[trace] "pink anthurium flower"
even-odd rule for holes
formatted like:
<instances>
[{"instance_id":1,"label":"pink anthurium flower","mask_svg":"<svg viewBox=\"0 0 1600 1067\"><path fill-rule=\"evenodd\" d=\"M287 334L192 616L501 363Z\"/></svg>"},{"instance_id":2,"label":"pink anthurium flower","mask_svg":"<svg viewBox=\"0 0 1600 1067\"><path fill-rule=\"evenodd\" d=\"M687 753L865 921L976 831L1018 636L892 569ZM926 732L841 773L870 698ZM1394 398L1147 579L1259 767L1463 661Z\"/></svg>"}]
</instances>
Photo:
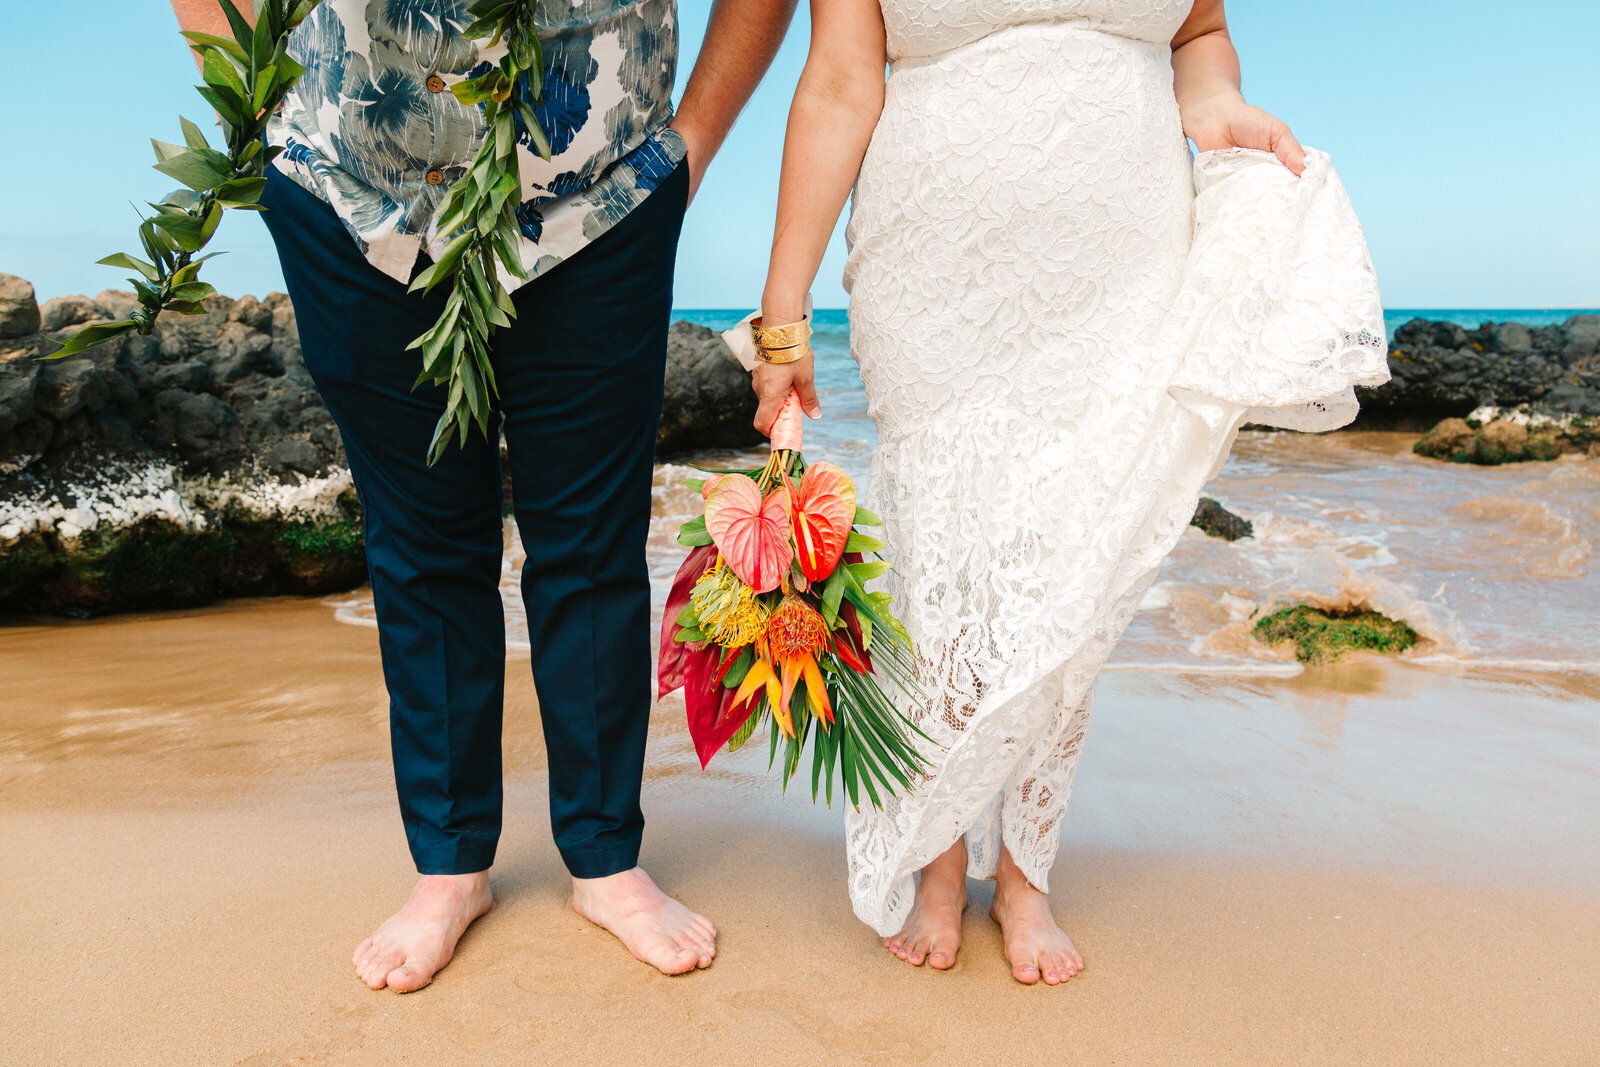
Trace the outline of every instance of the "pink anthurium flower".
<instances>
[{"instance_id":1,"label":"pink anthurium flower","mask_svg":"<svg viewBox=\"0 0 1600 1067\"><path fill-rule=\"evenodd\" d=\"M793 557L789 542L789 493L778 488L763 498L755 481L740 473L720 477L706 499L706 527L726 563L756 594L765 593L777 588Z\"/></svg>"},{"instance_id":2,"label":"pink anthurium flower","mask_svg":"<svg viewBox=\"0 0 1600 1067\"><path fill-rule=\"evenodd\" d=\"M825 580L838 565L851 531L856 509L856 493L852 480L842 469L830 463L820 462L807 467L797 486L788 486L793 498L791 517L796 554L802 574L812 582Z\"/></svg>"}]
</instances>

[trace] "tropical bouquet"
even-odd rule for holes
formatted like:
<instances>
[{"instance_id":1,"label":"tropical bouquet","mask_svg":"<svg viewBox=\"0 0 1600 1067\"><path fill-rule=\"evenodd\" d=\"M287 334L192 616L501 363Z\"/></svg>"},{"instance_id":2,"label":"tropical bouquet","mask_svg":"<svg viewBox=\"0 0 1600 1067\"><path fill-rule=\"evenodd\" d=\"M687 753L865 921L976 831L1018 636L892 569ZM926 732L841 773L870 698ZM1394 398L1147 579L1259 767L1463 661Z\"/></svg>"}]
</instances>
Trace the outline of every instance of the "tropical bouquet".
<instances>
[{"instance_id":1,"label":"tropical bouquet","mask_svg":"<svg viewBox=\"0 0 1600 1067\"><path fill-rule=\"evenodd\" d=\"M824 792L831 807L836 780L856 809L864 795L873 806L911 785L925 770L915 739L926 736L901 712L880 683L880 677L916 702L922 700L911 639L891 610L891 594L865 586L889 567L877 554L886 543L859 527L881 527L881 519L856 502L855 486L846 471L828 462L807 463L800 452L800 408L792 394L773 432L773 451L761 468L714 470L686 483L703 497L703 513L683 524L676 538L690 548L667 597L661 636L659 682L661 695L683 688L689 729L703 767L725 746L731 752L746 744L764 722L768 725L769 766L781 759L785 791L810 741L812 799Z\"/></svg>"}]
</instances>

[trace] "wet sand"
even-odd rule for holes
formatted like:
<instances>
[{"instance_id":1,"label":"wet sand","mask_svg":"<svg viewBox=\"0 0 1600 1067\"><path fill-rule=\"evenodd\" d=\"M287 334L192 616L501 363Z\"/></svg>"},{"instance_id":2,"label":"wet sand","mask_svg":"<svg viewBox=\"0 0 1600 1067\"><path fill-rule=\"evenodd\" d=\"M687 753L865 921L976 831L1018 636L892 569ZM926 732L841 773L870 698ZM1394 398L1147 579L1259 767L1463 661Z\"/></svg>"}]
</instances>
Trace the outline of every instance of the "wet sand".
<instances>
[{"instance_id":1,"label":"wet sand","mask_svg":"<svg viewBox=\"0 0 1600 1067\"><path fill-rule=\"evenodd\" d=\"M848 910L839 815L778 794L760 756L746 752L699 772L671 702L658 708L651 741L645 862L661 883L718 921L721 953L710 971L672 980L653 974L565 907L565 877L549 840L536 702L521 659L508 663L507 826L494 881L498 902L431 987L409 997L366 990L347 963L352 945L403 900L411 875L387 766L385 708L374 630L342 625L317 601L259 601L157 616L0 627L0 969L0 1043L6 1063L530 1063L612 1058L635 1062L833 1062L1300 1063L1586 1063L1600 1055L1600 782L1600 685L1583 674L1461 674L1369 661L1286 680L1116 671L1104 680L1051 894L1090 967L1064 988L1022 988L1010 980L978 885L959 965L949 974L912 969L890 958Z\"/></svg>"}]
</instances>

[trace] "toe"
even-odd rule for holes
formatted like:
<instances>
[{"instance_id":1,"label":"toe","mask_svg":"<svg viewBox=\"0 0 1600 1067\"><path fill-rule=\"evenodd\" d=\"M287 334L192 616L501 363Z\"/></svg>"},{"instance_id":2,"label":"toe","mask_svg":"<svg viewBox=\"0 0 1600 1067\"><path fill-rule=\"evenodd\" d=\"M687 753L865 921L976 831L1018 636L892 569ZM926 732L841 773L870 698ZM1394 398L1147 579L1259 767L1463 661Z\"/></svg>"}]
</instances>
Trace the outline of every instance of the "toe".
<instances>
[{"instance_id":1,"label":"toe","mask_svg":"<svg viewBox=\"0 0 1600 1067\"><path fill-rule=\"evenodd\" d=\"M373 944L373 938L370 936L357 945L353 953L352 960L353 965L359 969L370 954Z\"/></svg>"},{"instance_id":2,"label":"toe","mask_svg":"<svg viewBox=\"0 0 1600 1067\"><path fill-rule=\"evenodd\" d=\"M386 984L396 992L405 993L421 989L431 981L432 971L419 964L406 963L389 971L386 977Z\"/></svg>"},{"instance_id":3,"label":"toe","mask_svg":"<svg viewBox=\"0 0 1600 1067\"><path fill-rule=\"evenodd\" d=\"M954 955L943 951L935 951L928 958L929 965L939 970L947 970L954 965Z\"/></svg>"},{"instance_id":4,"label":"toe","mask_svg":"<svg viewBox=\"0 0 1600 1067\"><path fill-rule=\"evenodd\" d=\"M1035 984L1040 981L1039 967L1032 963L1013 964L1013 977L1021 983L1029 985Z\"/></svg>"},{"instance_id":5,"label":"toe","mask_svg":"<svg viewBox=\"0 0 1600 1067\"><path fill-rule=\"evenodd\" d=\"M669 955L662 963L657 965L659 970L668 975L676 975L685 973L698 967L699 963L699 957L697 953L679 950Z\"/></svg>"}]
</instances>

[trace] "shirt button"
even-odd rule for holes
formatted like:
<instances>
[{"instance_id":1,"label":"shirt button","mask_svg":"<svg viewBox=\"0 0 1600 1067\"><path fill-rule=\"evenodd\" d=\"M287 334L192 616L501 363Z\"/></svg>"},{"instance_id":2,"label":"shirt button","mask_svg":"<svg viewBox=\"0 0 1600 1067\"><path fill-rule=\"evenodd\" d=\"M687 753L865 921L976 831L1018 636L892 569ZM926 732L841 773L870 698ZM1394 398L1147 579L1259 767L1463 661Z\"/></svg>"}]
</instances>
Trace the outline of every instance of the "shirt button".
<instances>
[{"instance_id":1,"label":"shirt button","mask_svg":"<svg viewBox=\"0 0 1600 1067\"><path fill-rule=\"evenodd\" d=\"M425 176L428 183L436 186L444 183L444 175L440 170L434 169L427 172Z\"/></svg>"},{"instance_id":2,"label":"shirt button","mask_svg":"<svg viewBox=\"0 0 1600 1067\"><path fill-rule=\"evenodd\" d=\"M442 92L445 87L445 82L439 75L435 74L428 77L426 81L426 85L429 91L436 94Z\"/></svg>"}]
</instances>

